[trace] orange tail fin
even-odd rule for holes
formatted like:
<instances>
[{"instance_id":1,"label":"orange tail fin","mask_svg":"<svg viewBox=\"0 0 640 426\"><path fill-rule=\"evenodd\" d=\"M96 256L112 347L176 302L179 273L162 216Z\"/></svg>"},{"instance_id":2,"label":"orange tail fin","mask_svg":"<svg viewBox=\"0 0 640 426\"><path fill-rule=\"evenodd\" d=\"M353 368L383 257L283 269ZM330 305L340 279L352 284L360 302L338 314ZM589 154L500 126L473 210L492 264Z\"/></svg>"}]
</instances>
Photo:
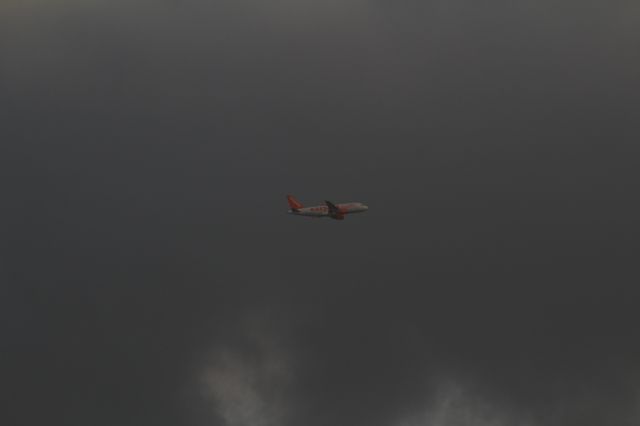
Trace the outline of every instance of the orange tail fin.
<instances>
[{"instance_id":1,"label":"orange tail fin","mask_svg":"<svg viewBox=\"0 0 640 426\"><path fill-rule=\"evenodd\" d=\"M292 210L296 211L304 207L303 206L303 205L291 195L287 195L287 200L289 205Z\"/></svg>"}]
</instances>

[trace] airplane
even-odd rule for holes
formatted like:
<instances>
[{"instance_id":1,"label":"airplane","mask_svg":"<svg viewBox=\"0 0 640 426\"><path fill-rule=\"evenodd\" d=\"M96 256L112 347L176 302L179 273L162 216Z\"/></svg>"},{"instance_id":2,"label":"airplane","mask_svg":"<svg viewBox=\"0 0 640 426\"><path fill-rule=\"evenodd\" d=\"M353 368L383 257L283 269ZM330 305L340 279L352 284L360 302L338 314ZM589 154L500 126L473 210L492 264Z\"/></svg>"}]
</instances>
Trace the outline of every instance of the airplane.
<instances>
[{"instance_id":1,"label":"airplane","mask_svg":"<svg viewBox=\"0 0 640 426\"><path fill-rule=\"evenodd\" d=\"M305 207L291 195L287 195L287 199L290 209L287 213L301 216L316 217L329 217L338 220L343 220L346 214L365 212L369 207L359 202L355 202L340 204L335 204L329 201L325 201L325 205L308 207Z\"/></svg>"}]
</instances>

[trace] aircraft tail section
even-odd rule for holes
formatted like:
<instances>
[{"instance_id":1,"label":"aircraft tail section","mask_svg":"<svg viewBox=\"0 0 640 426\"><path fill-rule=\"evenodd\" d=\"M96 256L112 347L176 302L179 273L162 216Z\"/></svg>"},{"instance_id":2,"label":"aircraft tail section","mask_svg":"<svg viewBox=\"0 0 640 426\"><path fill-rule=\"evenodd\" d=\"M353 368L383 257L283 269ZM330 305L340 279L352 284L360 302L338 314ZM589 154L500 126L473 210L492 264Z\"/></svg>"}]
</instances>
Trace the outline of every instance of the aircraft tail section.
<instances>
[{"instance_id":1,"label":"aircraft tail section","mask_svg":"<svg viewBox=\"0 0 640 426\"><path fill-rule=\"evenodd\" d=\"M303 208L303 205L296 199L291 195L287 195L287 200L290 207L292 211L297 211L302 208Z\"/></svg>"}]
</instances>

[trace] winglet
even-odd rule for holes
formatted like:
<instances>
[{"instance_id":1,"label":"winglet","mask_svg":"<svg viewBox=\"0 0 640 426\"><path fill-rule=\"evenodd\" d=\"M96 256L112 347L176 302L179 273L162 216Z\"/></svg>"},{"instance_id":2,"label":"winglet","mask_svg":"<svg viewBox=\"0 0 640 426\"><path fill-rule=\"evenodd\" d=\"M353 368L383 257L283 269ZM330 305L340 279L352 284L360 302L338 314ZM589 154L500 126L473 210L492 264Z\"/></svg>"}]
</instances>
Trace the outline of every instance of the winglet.
<instances>
[{"instance_id":1,"label":"winglet","mask_svg":"<svg viewBox=\"0 0 640 426\"><path fill-rule=\"evenodd\" d=\"M292 211L297 211L302 208L303 208L303 205L291 195L287 195L287 200L290 207Z\"/></svg>"}]
</instances>

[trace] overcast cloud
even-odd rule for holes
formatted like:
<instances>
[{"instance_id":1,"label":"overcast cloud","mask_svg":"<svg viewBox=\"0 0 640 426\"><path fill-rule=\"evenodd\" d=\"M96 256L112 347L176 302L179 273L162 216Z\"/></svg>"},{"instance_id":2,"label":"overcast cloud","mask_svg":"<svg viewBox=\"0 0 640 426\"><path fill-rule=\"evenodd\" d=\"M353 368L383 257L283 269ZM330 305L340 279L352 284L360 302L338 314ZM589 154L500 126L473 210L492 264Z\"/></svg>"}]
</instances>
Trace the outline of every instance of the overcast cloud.
<instances>
[{"instance_id":1,"label":"overcast cloud","mask_svg":"<svg viewBox=\"0 0 640 426\"><path fill-rule=\"evenodd\" d=\"M637 334L639 132L640 7L637 1L405 1L361 0L189 1L7 0L0 3L0 89L3 192L0 284L2 425L369 426L631 426L640 423L640 345ZM303 203L363 201L370 211L341 222L287 216L285 193L295 193Z\"/></svg>"}]
</instances>

